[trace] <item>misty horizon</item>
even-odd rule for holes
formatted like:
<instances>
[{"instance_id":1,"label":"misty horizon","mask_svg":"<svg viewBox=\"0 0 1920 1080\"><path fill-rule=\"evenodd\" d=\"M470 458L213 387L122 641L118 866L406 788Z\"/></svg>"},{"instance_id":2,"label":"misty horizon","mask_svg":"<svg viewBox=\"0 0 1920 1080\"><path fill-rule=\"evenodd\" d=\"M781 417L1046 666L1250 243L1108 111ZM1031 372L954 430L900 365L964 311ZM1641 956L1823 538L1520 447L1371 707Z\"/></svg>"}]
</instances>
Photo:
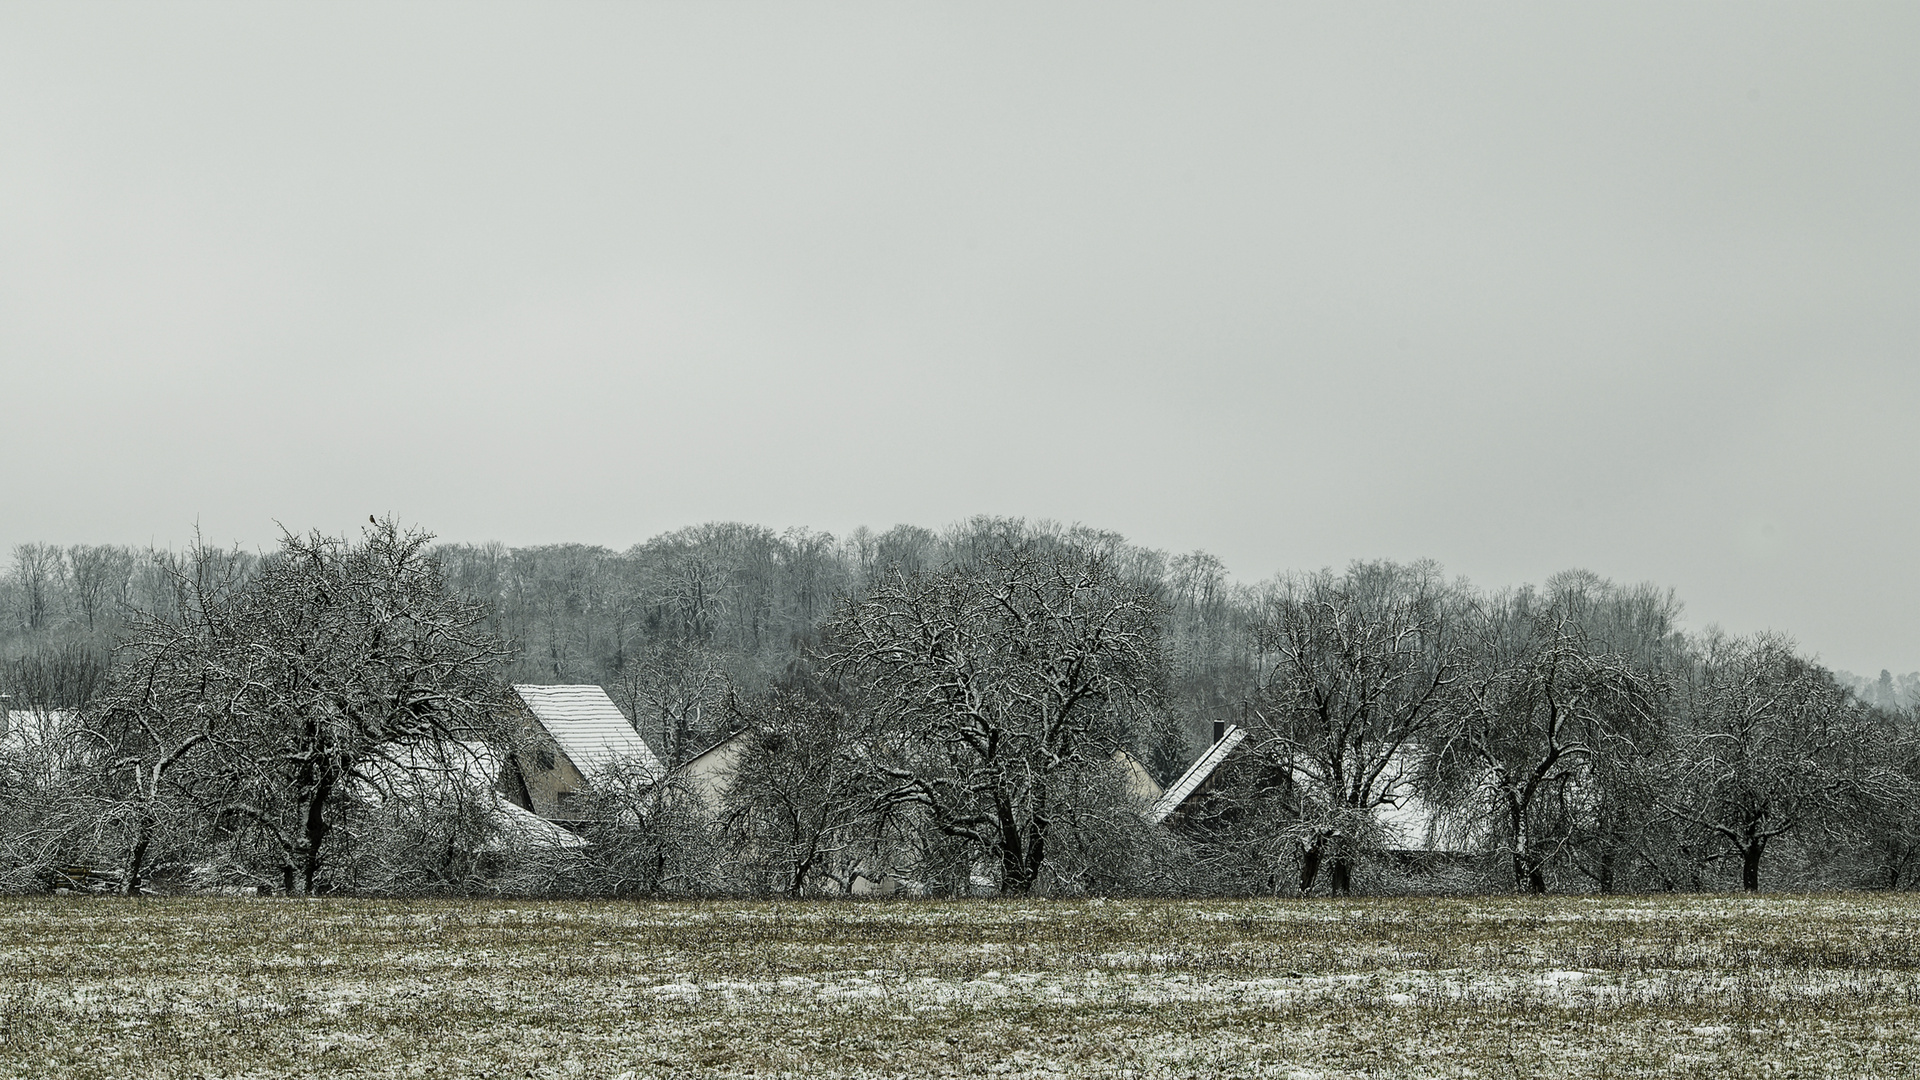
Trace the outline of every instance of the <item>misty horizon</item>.
<instances>
[{"instance_id":1,"label":"misty horizon","mask_svg":"<svg viewBox=\"0 0 1920 1080\"><path fill-rule=\"evenodd\" d=\"M936 527L902 522L884 529L861 525L845 531L819 529L804 525L767 526L749 522L704 522L680 526L625 545L563 540L540 544L513 544L497 539L471 540L440 535L423 524L407 522L389 514L368 517L394 521L402 527L431 532L436 548L476 549L498 544L510 551L579 547L619 556L632 556L659 542L703 529L733 526L766 530L777 537L799 533L826 537L843 547L873 540L896 529L924 529L933 536L946 535L981 520L1001 520L1039 527L1057 526L1071 530L1084 528L1134 544L1134 539L1092 523L976 515ZM1786 626L1766 626L1749 630L1727 627L1709 613L1698 612L1688 605L1686 596L1666 582L1622 580L1599 574L1621 585L1644 585L1675 594L1682 628L1691 634L1718 628L1737 633L1776 633L1784 635L1856 691L1871 688L1879 674L1891 674L1898 686L1893 700L1873 703L1897 707L1920 701L1920 663L1908 658L1870 660L1855 670L1822 654L1816 643L1804 640ZM1221 568L1231 585L1245 589L1290 574L1343 570L1351 564L1380 560L1357 557L1345 561L1317 566L1280 567L1257 577L1243 573L1222 559ZM1574 571L1598 572L1589 567L1567 566L1532 581L1486 581L1455 573L1442 562L1418 557L1383 560L1401 563L1434 562L1452 579L1478 589L1495 591L1540 586L1556 574ZM218 549L265 555L277 549L278 543L223 542L202 534L197 542ZM283 527L286 535L303 536L313 533L351 539L368 526L363 522L337 530ZM1217 556L1203 547L1184 552L1139 544L1168 559L1181 556ZM191 539L181 544L145 544L150 550L176 552L194 546ZM0 585L10 579L11 567L0 570Z\"/></svg>"}]
</instances>

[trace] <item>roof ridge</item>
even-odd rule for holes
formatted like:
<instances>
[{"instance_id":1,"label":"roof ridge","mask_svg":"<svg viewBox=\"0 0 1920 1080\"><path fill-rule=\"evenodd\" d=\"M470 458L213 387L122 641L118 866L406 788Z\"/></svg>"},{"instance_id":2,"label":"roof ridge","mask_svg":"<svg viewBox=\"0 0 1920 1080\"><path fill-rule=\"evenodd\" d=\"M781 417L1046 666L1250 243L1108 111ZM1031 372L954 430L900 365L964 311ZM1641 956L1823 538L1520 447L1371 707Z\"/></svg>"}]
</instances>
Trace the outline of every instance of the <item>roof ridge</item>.
<instances>
[{"instance_id":1,"label":"roof ridge","mask_svg":"<svg viewBox=\"0 0 1920 1080\"><path fill-rule=\"evenodd\" d=\"M1224 760L1246 737L1246 729L1230 724L1220 739L1215 742L1153 803L1148 812L1149 820L1156 824L1165 820L1213 773Z\"/></svg>"}]
</instances>

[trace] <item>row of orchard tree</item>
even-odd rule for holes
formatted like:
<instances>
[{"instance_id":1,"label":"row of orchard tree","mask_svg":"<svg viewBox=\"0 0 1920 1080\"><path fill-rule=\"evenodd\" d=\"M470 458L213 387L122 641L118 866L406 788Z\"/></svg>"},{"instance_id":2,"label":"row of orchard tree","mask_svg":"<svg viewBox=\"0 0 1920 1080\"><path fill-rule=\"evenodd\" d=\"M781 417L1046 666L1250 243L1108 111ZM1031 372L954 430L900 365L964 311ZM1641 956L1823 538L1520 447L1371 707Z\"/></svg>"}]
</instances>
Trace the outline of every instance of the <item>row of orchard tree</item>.
<instances>
[{"instance_id":1,"label":"row of orchard tree","mask_svg":"<svg viewBox=\"0 0 1920 1080\"><path fill-rule=\"evenodd\" d=\"M1366 888L1629 889L1759 888L1769 855L1794 885L1908 885L1920 854L1920 745L1913 714L1867 704L1777 636L1683 635L1671 594L1568 572L1540 587L1483 593L1427 564L1375 563L1284 577L1223 599L1233 618L1195 619L1191 598L1095 541L1070 536L1015 544L927 572L881 576L827 621L811 681L763 700L752 730L775 733L748 756L756 782L737 791L736 819L756 823L759 851L791 850L783 879L798 893L806 870L839 840L878 835L887 814L909 811L905 835L950 840L948 874L989 864L997 887L1017 893L1051 880L1074 889L1247 894ZM1191 719L1231 719L1246 735L1168 828L1142 828L1112 767L1116 750L1148 762L1191 758ZM1233 628L1212 650L1194 644L1217 626Z\"/></svg>"},{"instance_id":2,"label":"row of orchard tree","mask_svg":"<svg viewBox=\"0 0 1920 1080\"><path fill-rule=\"evenodd\" d=\"M1905 886L1920 862L1920 753L1911 706L1865 700L1780 638L1682 632L1671 594L1568 572L1540 586L1486 593L1424 564L1368 563L1237 587L1208 555L1168 557L1092 531L983 518L938 533L909 527L848 537L720 524L675 532L621 553L590 547L430 546L427 536L376 523L359 540L289 535L276 553L23 547L0 590L8 618L0 683L16 720L0 744L0 888L34 888L84 870L132 891L165 881L311 891L766 892L805 896L895 879L934 892L1281 893L1403 888L1660 889L1786 884ZM509 707L508 682L594 682L606 687L670 767L732 737L725 788L632 774L603 776L564 843L540 843L484 790L524 737ZM1143 815L1137 772L1166 785L1203 749L1217 720L1247 732L1223 767L1165 826Z\"/></svg>"},{"instance_id":3,"label":"row of orchard tree","mask_svg":"<svg viewBox=\"0 0 1920 1080\"><path fill-rule=\"evenodd\" d=\"M1914 716L1866 704L1777 635L1735 638L1715 630L1683 635L1672 595L1650 587L1621 587L1580 571L1558 575L1544 585L1486 594L1447 580L1431 565L1356 564L1345 572L1292 575L1256 590L1252 626L1259 670L1248 710L1255 764L1212 815L1227 847L1265 842L1300 850L1298 888L1310 890L1324 865L1344 889L1353 852L1410 846L1453 856L1490 855L1515 889L1539 892L1556 883L1594 888L1696 888L1727 881L1758 890L1764 857L1783 842L1793 849L1803 883L1900 886L1915 870L1917 769ZM1423 836L1383 835L1382 810L1416 805Z\"/></svg>"}]
</instances>

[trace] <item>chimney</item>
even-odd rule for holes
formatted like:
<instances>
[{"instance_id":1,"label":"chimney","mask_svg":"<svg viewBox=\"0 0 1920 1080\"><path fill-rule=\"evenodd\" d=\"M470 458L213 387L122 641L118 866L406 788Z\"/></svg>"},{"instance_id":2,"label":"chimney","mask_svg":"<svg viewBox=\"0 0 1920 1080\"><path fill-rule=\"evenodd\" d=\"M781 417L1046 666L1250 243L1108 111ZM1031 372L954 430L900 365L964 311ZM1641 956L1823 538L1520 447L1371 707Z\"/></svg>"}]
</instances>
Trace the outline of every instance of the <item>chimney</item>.
<instances>
[{"instance_id":1,"label":"chimney","mask_svg":"<svg viewBox=\"0 0 1920 1080\"><path fill-rule=\"evenodd\" d=\"M1217 744L1223 740L1226 732L1227 723L1223 720L1215 720L1213 723L1213 743Z\"/></svg>"}]
</instances>

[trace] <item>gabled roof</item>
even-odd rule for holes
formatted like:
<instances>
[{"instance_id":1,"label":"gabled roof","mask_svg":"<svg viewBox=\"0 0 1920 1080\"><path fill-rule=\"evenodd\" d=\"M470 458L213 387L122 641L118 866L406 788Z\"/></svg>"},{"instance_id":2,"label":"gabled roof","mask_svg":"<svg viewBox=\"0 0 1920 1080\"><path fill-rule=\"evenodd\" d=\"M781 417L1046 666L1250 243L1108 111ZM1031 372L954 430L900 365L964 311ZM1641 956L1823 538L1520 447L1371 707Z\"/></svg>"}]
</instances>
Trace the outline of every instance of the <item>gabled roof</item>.
<instances>
[{"instance_id":1,"label":"gabled roof","mask_svg":"<svg viewBox=\"0 0 1920 1080\"><path fill-rule=\"evenodd\" d=\"M1164 821L1209 778L1226 759L1246 739L1246 730L1236 725L1227 728L1223 736L1195 761L1191 767L1152 804L1148 812L1149 821L1157 824Z\"/></svg>"},{"instance_id":2,"label":"gabled roof","mask_svg":"<svg viewBox=\"0 0 1920 1080\"><path fill-rule=\"evenodd\" d=\"M600 685L543 685L515 684L513 688L533 716L582 776L588 778L613 766L636 768L657 779L665 773L660 761Z\"/></svg>"}]
</instances>

